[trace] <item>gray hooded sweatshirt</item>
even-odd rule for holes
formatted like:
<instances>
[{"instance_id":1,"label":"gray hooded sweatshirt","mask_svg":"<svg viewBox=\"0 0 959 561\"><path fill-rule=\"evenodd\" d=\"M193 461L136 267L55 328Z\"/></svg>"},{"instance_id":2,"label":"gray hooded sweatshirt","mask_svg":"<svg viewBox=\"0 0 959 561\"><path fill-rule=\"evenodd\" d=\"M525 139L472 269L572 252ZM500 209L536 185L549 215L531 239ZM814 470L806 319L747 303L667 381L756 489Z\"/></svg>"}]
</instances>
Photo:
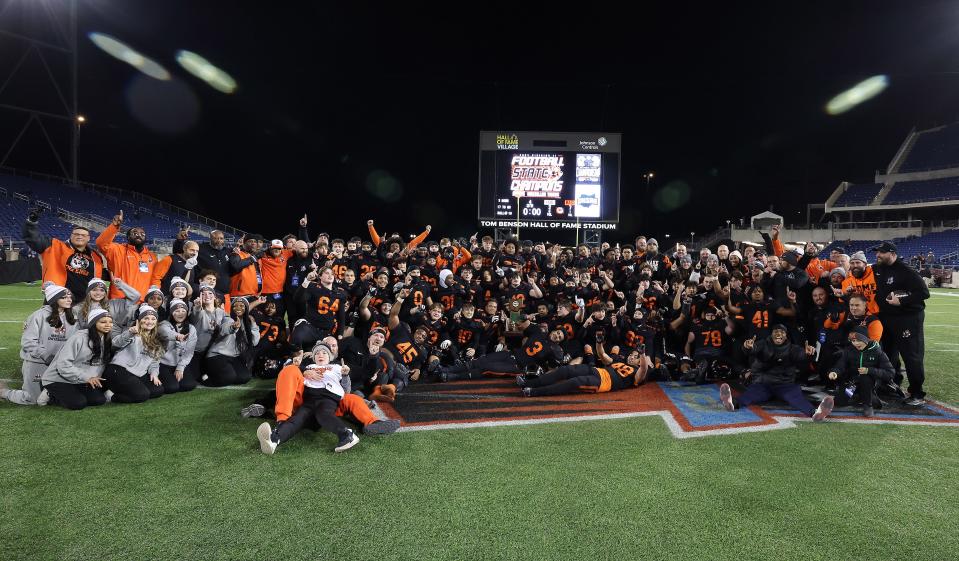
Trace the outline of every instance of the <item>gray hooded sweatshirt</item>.
<instances>
[{"instance_id":1,"label":"gray hooded sweatshirt","mask_svg":"<svg viewBox=\"0 0 959 561\"><path fill-rule=\"evenodd\" d=\"M60 315L62 327L56 328L50 326L47 319L54 310L50 305L45 305L28 317L24 323L21 345L20 358L24 361L49 365L60 349L77 330L77 324L72 325L67 322L64 313Z\"/></svg>"},{"instance_id":2,"label":"gray hooded sweatshirt","mask_svg":"<svg viewBox=\"0 0 959 561\"><path fill-rule=\"evenodd\" d=\"M110 363L120 366L130 373L141 377L148 374L152 377L159 376L159 360L147 354L140 336L131 334L128 328L111 340L116 353Z\"/></svg>"},{"instance_id":3,"label":"gray hooded sweatshirt","mask_svg":"<svg viewBox=\"0 0 959 561\"><path fill-rule=\"evenodd\" d=\"M178 334L170 321L164 321L159 324L159 332L161 339L165 342L166 352L160 359L160 364L168 366L172 366L181 371L185 370L192 360L197 341L197 332L194 326L188 324L189 330L187 338L182 342L177 340Z\"/></svg>"},{"instance_id":4,"label":"gray hooded sweatshirt","mask_svg":"<svg viewBox=\"0 0 959 561\"><path fill-rule=\"evenodd\" d=\"M105 306L98 303L91 303L90 310L104 308L109 312L114 321L114 329L113 336L118 335L120 331L132 325L133 318L141 293L120 279L115 279L111 281L118 286L125 294L127 298L119 299L110 299L105 301ZM73 311L78 320L78 329L84 329L88 328L86 315L81 314L82 302L73 306Z\"/></svg>"},{"instance_id":5,"label":"gray hooded sweatshirt","mask_svg":"<svg viewBox=\"0 0 959 561\"><path fill-rule=\"evenodd\" d=\"M54 359L41 377L42 384L61 383L82 384L95 377L101 377L106 365L99 356L95 358L89 344L90 338L88 330L80 330L75 333L61 348Z\"/></svg>"}]
</instances>

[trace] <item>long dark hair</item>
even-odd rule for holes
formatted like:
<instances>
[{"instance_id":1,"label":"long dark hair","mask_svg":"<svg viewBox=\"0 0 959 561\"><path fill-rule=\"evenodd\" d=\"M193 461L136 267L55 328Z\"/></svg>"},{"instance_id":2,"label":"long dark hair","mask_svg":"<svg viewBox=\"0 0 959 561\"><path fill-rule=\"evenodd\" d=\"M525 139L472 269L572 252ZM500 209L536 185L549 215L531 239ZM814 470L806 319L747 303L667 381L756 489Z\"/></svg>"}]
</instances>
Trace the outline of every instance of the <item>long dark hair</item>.
<instances>
[{"instance_id":1,"label":"long dark hair","mask_svg":"<svg viewBox=\"0 0 959 561\"><path fill-rule=\"evenodd\" d=\"M250 312L250 305L244 305L244 312L241 319L241 327L238 331L235 338L236 350L241 355L247 352L252 346L252 331L253 321ZM235 305L231 307L230 317L237 320Z\"/></svg>"},{"instance_id":2,"label":"long dark hair","mask_svg":"<svg viewBox=\"0 0 959 561\"><path fill-rule=\"evenodd\" d=\"M96 330L95 324L88 329L88 346L91 350L93 355L90 360L90 365L103 364L108 364L113 357L114 351L112 347L112 339L109 333L103 334Z\"/></svg>"},{"instance_id":3,"label":"long dark hair","mask_svg":"<svg viewBox=\"0 0 959 561\"><path fill-rule=\"evenodd\" d=\"M63 327L63 324L60 318L59 306L54 302L52 306L52 311L46 321L52 327L58 329ZM62 310L67 322L71 325L77 324L72 307Z\"/></svg>"}]
</instances>

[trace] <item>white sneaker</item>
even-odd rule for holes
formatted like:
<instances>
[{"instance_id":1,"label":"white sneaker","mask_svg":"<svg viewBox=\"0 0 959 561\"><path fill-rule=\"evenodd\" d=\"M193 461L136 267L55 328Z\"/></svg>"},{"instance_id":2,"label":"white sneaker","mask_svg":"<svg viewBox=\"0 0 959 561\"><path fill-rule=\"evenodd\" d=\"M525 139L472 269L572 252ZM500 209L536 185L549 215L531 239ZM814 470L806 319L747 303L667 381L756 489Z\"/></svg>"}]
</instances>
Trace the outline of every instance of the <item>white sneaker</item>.
<instances>
[{"instance_id":1,"label":"white sneaker","mask_svg":"<svg viewBox=\"0 0 959 561\"><path fill-rule=\"evenodd\" d=\"M272 441L271 437L272 433L272 428L268 422L261 423L256 432L260 445L261 452L268 455L273 455L278 445L278 443Z\"/></svg>"},{"instance_id":2,"label":"white sneaker","mask_svg":"<svg viewBox=\"0 0 959 561\"><path fill-rule=\"evenodd\" d=\"M107 403L113 402L112 401L114 394L115 393L111 390L106 390L104 393L105 398Z\"/></svg>"},{"instance_id":3,"label":"white sneaker","mask_svg":"<svg viewBox=\"0 0 959 561\"><path fill-rule=\"evenodd\" d=\"M36 399L36 406L44 406L48 405L50 401L50 397L49 393L47 389L43 389Z\"/></svg>"},{"instance_id":4,"label":"white sneaker","mask_svg":"<svg viewBox=\"0 0 959 561\"><path fill-rule=\"evenodd\" d=\"M731 389L729 384L725 383L720 386L720 400L725 410L730 411L730 412L735 411L735 407L734 403L732 399Z\"/></svg>"},{"instance_id":5,"label":"white sneaker","mask_svg":"<svg viewBox=\"0 0 959 561\"><path fill-rule=\"evenodd\" d=\"M262 404L253 403L241 409L241 417L245 418L256 417L262 417L265 412L265 406L261 405Z\"/></svg>"},{"instance_id":6,"label":"white sneaker","mask_svg":"<svg viewBox=\"0 0 959 561\"><path fill-rule=\"evenodd\" d=\"M832 411L834 407L834 400L833 396L826 396L822 401L812 416L813 422L819 422L825 419Z\"/></svg>"},{"instance_id":7,"label":"white sneaker","mask_svg":"<svg viewBox=\"0 0 959 561\"><path fill-rule=\"evenodd\" d=\"M340 452L345 451L349 449L358 444L360 439L356 435L351 429L347 435L340 439L338 445L334 448L334 452Z\"/></svg>"}]
</instances>

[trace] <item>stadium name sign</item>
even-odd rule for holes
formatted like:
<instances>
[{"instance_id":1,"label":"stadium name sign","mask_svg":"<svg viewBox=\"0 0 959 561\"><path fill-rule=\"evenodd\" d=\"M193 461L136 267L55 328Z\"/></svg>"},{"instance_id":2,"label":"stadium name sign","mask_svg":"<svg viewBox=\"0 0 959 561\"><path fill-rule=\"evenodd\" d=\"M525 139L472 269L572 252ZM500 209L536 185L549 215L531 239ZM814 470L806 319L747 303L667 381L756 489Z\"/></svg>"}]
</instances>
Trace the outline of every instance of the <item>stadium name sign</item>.
<instances>
[{"instance_id":1,"label":"stadium name sign","mask_svg":"<svg viewBox=\"0 0 959 561\"><path fill-rule=\"evenodd\" d=\"M582 394L535 398L521 397L513 380L483 379L443 384L417 384L406 388L402 398L391 404L382 404L381 413L404 422L401 431L410 431L523 425L654 416L660 417L675 437L686 438L794 428L798 423L811 420L794 410L783 409L781 405L756 406L729 413L719 406L719 389L717 385L690 386L673 383L650 383L634 389L602 394ZM959 410L938 402L930 402L920 409L879 409L874 417L866 419L857 411L835 411L826 422L939 426L959 428Z\"/></svg>"},{"instance_id":2,"label":"stadium name sign","mask_svg":"<svg viewBox=\"0 0 959 561\"><path fill-rule=\"evenodd\" d=\"M480 225L484 227L523 228L546 229L581 229L612 230L616 230L616 224L608 223L587 223L565 222L547 222L511 221L480 220Z\"/></svg>"}]
</instances>

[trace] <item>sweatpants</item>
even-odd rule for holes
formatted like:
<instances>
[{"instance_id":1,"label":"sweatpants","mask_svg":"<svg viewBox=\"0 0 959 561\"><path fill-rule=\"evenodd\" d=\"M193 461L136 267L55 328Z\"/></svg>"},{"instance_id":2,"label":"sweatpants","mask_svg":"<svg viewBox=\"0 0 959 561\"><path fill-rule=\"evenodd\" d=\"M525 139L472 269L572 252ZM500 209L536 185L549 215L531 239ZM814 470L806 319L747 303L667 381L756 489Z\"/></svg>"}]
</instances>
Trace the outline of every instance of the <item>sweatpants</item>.
<instances>
[{"instance_id":1,"label":"sweatpants","mask_svg":"<svg viewBox=\"0 0 959 561\"><path fill-rule=\"evenodd\" d=\"M349 429L335 414L341 398L325 390L310 388L305 388L303 394L303 402L286 421L280 423L275 427L276 434L280 443L287 441L311 422L315 422L322 428L342 438Z\"/></svg>"},{"instance_id":2,"label":"sweatpants","mask_svg":"<svg viewBox=\"0 0 959 561\"><path fill-rule=\"evenodd\" d=\"M185 368L182 379L178 381L175 376L176 366L161 364L159 365L160 371L159 377L162 383L164 394L170 394L180 392L187 392L196 388L198 382L193 377L193 373L190 368Z\"/></svg>"},{"instance_id":3,"label":"sweatpants","mask_svg":"<svg viewBox=\"0 0 959 561\"><path fill-rule=\"evenodd\" d=\"M163 385L154 385L149 375L139 376L133 374L116 364L108 364L104 371L105 387L114 393L112 401L118 403L140 403L163 395Z\"/></svg>"},{"instance_id":4,"label":"sweatpants","mask_svg":"<svg viewBox=\"0 0 959 561\"><path fill-rule=\"evenodd\" d=\"M37 398L42 390L40 379L43 373L47 368L46 364L27 361L22 362L22 371L23 383L21 389L8 390L6 397L11 403L22 405L35 405Z\"/></svg>"},{"instance_id":5,"label":"sweatpants","mask_svg":"<svg viewBox=\"0 0 959 561\"><path fill-rule=\"evenodd\" d=\"M745 407L754 404L767 402L774 396L785 401L794 408L811 417L815 411L811 403L804 397L800 384L776 384L754 383L749 385L744 393L734 400L736 407Z\"/></svg>"},{"instance_id":6,"label":"sweatpants","mask_svg":"<svg viewBox=\"0 0 959 561\"><path fill-rule=\"evenodd\" d=\"M601 386L601 379L594 367L584 364L559 367L536 378L527 379L526 386L530 388L530 396L536 396L557 395L584 392L595 392Z\"/></svg>"},{"instance_id":7,"label":"sweatpants","mask_svg":"<svg viewBox=\"0 0 959 561\"><path fill-rule=\"evenodd\" d=\"M274 411L275 416L278 421L284 421L290 418L295 411L303 404L304 378L297 368L284 368L277 379L276 390L267 395L265 399L256 401L265 407ZM361 397L353 394L347 394L341 398L335 413L336 417L351 416L364 427L378 420Z\"/></svg>"},{"instance_id":8,"label":"sweatpants","mask_svg":"<svg viewBox=\"0 0 959 561\"><path fill-rule=\"evenodd\" d=\"M99 406L106 403L106 398L102 389L92 387L88 384L74 384L62 382L48 384L43 386L48 392L51 398L50 404L56 404L71 410L81 410L88 406Z\"/></svg>"},{"instance_id":9,"label":"sweatpants","mask_svg":"<svg viewBox=\"0 0 959 561\"><path fill-rule=\"evenodd\" d=\"M202 381L203 385L217 387L231 385L241 385L247 383L252 378L252 374L240 357L229 357L221 355L213 355L205 359L202 370L206 373L207 379Z\"/></svg>"},{"instance_id":10,"label":"sweatpants","mask_svg":"<svg viewBox=\"0 0 959 561\"><path fill-rule=\"evenodd\" d=\"M925 394L923 389L924 379L924 310L910 314L904 315L893 315L885 314L880 318L883 324L883 334L881 340L882 349L888 357L894 368L895 372L893 380L901 385L903 378L901 371L904 362L907 377L909 381L909 393L911 397L924 398Z\"/></svg>"}]
</instances>

